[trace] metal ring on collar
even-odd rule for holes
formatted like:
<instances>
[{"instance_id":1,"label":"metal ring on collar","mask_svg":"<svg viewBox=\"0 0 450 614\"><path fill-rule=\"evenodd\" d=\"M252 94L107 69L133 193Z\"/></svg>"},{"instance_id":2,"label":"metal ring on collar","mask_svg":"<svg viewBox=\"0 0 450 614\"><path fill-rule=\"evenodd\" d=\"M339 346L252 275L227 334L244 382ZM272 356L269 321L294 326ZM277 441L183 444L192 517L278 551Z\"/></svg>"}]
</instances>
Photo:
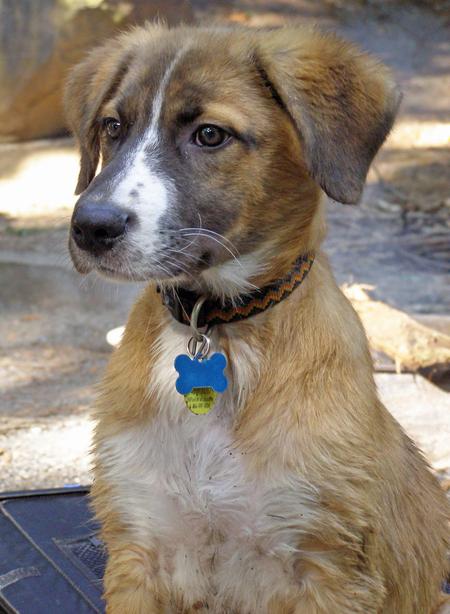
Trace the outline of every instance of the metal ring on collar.
<instances>
[{"instance_id":1,"label":"metal ring on collar","mask_svg":"<svg viewBox=\"0 0 450 614\"><path fill-rule=\"evenodd\" d=\"M210 341L209 337L204 334L200 333L200 340L194 336L190 338L188 342L187 347L188 352L193 359L196 358L200 359L204 358L208 355L210 347Z\"/></svg>"},{"instance_id":2,"label":"metal ring on collar","mask_svg":"<svg viewBox=\"0 0 450 614\"><path fill-rule=\"evenodd\" d=\"M204 336L204 334L199 331L197 327L198 319L200 312L202 306L206 300L206 296L201 296L196 302L192 310L190 321L190 326L192 330L194 336L197 341L201 341Z\"/></svg>"}]
</instances>

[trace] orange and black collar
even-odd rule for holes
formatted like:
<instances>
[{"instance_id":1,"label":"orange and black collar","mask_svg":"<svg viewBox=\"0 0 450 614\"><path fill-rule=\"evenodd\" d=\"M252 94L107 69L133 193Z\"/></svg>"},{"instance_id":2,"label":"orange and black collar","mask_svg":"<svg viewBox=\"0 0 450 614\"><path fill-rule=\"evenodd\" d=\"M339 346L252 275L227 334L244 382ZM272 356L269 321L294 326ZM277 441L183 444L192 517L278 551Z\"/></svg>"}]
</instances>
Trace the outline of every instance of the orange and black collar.
<instances>
[{"instance_id":1,"label":"orange and black collar","mask_svg":"<svg viewBox=\"0 0 450 614\"><path fill-rule=\"evenodd\" d=\"M291 270L286 276L254 292L241 296L238 300L222 302L214 299L206 299L201 308L198 320L198 327L208 326L208 328L220 324L236 322L260 313L277 304L289 296L293 290L303 282L309 272L314 261L314 254L307 254L301 256L295 261ZM189 317L200 296L194 292L183 288L178 288L176 293L170 289L161 289L163 303L169 310L174 318L184 324L189 325Z\"/></svg>"}]
</instances>

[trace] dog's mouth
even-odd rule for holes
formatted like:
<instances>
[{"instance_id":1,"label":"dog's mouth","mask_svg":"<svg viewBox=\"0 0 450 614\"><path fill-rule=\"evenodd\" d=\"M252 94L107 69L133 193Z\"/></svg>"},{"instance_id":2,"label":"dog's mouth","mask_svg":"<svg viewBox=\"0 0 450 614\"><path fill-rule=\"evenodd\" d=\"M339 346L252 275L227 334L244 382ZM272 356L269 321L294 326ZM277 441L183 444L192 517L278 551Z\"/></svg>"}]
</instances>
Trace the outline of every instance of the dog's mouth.
<instances>
[{"instance_id":1,"label":"dog's mouth","mask_svg":"<svg viewBox=\"0 0 450 614\"><path fill-rule=\"evenodd\" d=\"M127 282L152 282L164 287L181 287L202 294L209 294L222 298L226 297L234 299L242 294L253 292L258 286L258 276L266 272L275 247L271 242L242 255L237 253L237 249L231 244L225 249L220 249L221 245L214 241L213 247L204 242L190 243L187 248L175 248L162 242L147 253L131 241L124 240L102 254L96 254L80 248L70 240L70 251L74 265L77 271L83 274L95 272L112 281Z\"/></svg>"},{"instance_id":2,"label":"dog's mouth","mask_svg":"<svg viewBox=\"0 0 450 614\"><path fill-rule=\"evenodd\" d=\"M127 272L108 266L103 265L99 263L94 269L103 276L109 278L122 281L133 281L134 277L131 271Z\"/></svg>"},{"instance_id":3,"label":"dog's mouth","mask_svg":"<svg viewBox=\"0 0 450 614\"><path fill-rule=\"evenodd\" d=\"M213 265L214 259L210 251L204 251L198 254L191 252L182 252L176 255L170 250L162 250L147 257L141 250L132 247L128 248L124 245L115 247L104 254L96 254L82 250L71 242L68 246L75 269L81 274L85 275L97 271L101 276L118 281L128 281L141 282L152 281L168 283L193 282L204 271Z\"/></svg>"}]
</instances>

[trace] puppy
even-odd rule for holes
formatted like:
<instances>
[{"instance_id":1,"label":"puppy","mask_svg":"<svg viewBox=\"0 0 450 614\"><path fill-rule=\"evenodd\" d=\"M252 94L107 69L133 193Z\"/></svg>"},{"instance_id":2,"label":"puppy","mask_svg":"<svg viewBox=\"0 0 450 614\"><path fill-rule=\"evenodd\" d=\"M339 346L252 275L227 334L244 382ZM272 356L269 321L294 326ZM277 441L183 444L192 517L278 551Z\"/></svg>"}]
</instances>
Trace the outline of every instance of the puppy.
<instances>
[{"instance_id":1,"label":"puppy","mask_svg":"<svg viewBox=\"0 0 450 614\"><path fill-rule=\"evenodd\" d=\"M334 36L296 27L261 31L227 28L174 28L150 24L120 36L94 51L71 73L66 94L67 117L82 149L78 193L82 193L72 217L70 250L76 268L83 273L94 270L116 279L149 281L149 285L131 313L121 345L112 356L96 408L94 503L109 555L105 579L105 597L109 614L209 613L222 614L430 614L446 607L440 592L446 569L448 505L421 455L377 397L366 338L357 316L338 288L320 246L325 230L323 192L344 204L358 201L370 162L392 126L400 96L389 72L378 62ZM179 367L226 366L227 389L194 377L192 391L173 365L180 354ZM95 176L100 156L103 170ZM212 362L211 352L224 356Z\"/></svg>"}]
</instances>

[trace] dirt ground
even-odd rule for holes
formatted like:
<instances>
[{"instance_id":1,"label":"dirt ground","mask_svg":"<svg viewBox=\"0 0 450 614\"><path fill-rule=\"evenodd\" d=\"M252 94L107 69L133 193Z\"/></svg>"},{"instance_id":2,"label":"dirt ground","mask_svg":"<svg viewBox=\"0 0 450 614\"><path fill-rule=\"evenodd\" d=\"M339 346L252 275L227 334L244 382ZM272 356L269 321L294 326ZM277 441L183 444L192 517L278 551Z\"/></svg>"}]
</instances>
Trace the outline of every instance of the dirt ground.
<instances>
[{"instance_id":1,"label":"dirt ground","mask_svg":"<svg viewBox=\"0 0 450 614\"><path fill-rule=\"evenodd\" d=\"M95 394L95 387L110 353L105 337L109 330L122 324L140 286L111 284L96 278L82 278L73 272L66 249L67 225L74 202L73 191L77 170L77 155L71 139L0 146L0 490L90 481L88 450L92 426L88 418ZM416 316L433 315L448 327L450 275L450 17L441 10L432 11L410 3L353 2L292 0L254 0L230 2L194 0L199 20L229 20L254 26L276 25L296 19L338 31L391 64L405 94L397 125L372 168L361 205L356 208L330 203L327 251L339 282L373 285L373 296ZM380 392L388 407L423 448L445 485L450 486L450 395L417 375L376 374Z\"/></svg>"}]
</instances>

